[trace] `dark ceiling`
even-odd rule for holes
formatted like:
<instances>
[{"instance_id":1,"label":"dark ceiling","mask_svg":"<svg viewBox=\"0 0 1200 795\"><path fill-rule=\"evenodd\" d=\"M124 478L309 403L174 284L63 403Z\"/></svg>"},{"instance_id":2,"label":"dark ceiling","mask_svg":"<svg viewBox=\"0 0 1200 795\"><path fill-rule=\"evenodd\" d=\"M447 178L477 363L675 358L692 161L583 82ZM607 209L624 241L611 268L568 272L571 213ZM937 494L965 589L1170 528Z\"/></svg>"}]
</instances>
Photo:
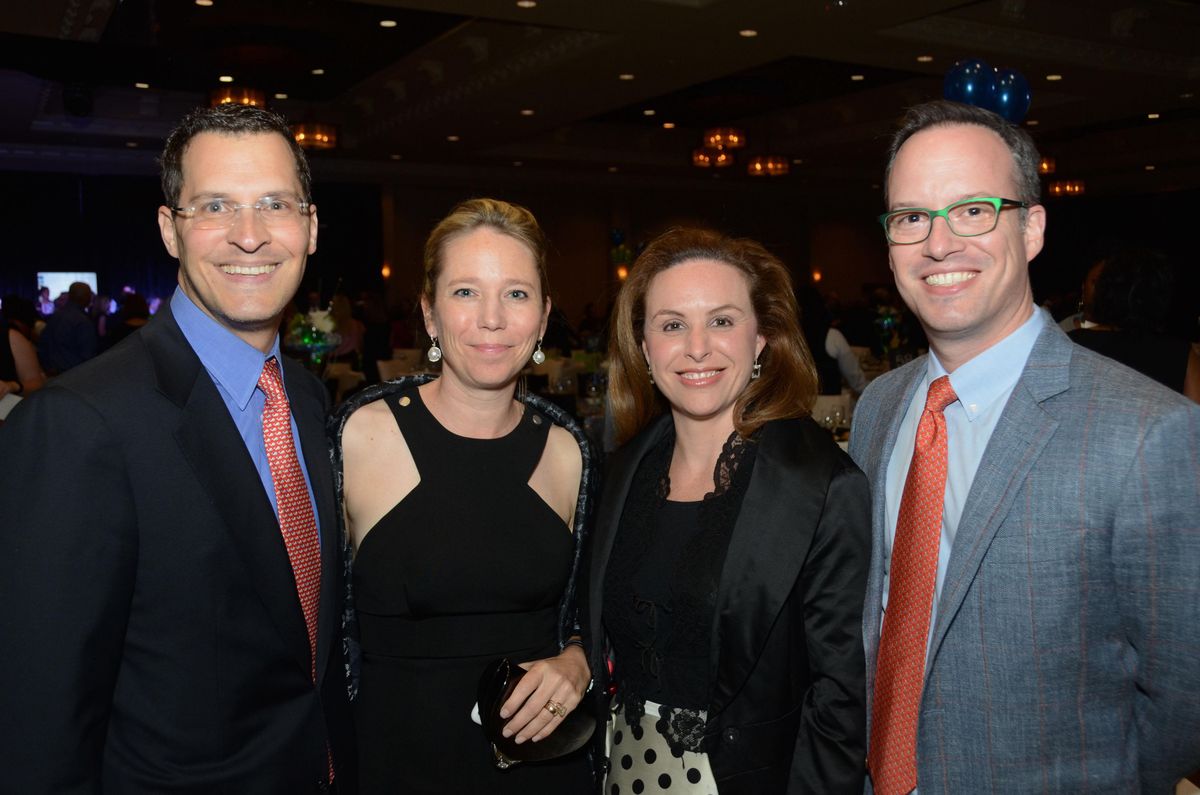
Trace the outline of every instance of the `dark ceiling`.
<instances>
[{"instance_id":1,"label":"dark ceiling","mask_svg":"<svg viewBox=\"0 0 1200 795\"><path fill-rule=\"evenodd\" d=\"M958 59L973 57L1023 72L1033 88L1028 127L1064 178L1085 179L1089 196L1200 188L1200 55L1200 4L1181 0L908 0L539 0L532 9L504 0L216 0L204 8L187 0L0 0L0 169L149 174L165 133L189 107L206 103L222 74L267 93L271 105L293 119L336 123L340 147L314 156L317 174L355 180L426 178L440 173L459 180L520 169L524 178L584 182L612 178L688 187L713 176L690 165L690 154L709 125L734 125L745 129L750 144L721 178L746 181L745 158L754 153L783 155L794 164L787 179L835 195L877 192L884 141L903 107L941 94L943 73Z\"/></svg>"}]
</instances>

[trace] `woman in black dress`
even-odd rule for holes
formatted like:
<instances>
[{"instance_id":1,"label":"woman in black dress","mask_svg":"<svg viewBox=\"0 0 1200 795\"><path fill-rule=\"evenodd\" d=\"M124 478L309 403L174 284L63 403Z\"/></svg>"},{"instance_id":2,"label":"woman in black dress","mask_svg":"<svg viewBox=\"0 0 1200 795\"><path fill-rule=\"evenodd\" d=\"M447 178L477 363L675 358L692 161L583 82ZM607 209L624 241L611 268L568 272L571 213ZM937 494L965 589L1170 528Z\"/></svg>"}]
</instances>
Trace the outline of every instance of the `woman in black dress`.
<instances>
[{"instance_id":1,"label":"woman in black dress","mask_svg":"<svg viewBox=\"0 0 1200 795\"><path fill-rule=\"evenodd\" d=\"M435 227L425 247L426 276L421 299L426 329L433 341L427 358L443 367L439 379L402 379L360 393L335 416L335 465L341 465L345 519L355 551L352 579L362 660L355 707L362 793L570 793L587 791L591 776L583 753L499 771L492 762L490 745L472 715L478 681L488 661L505 655L529 671L506 706L508 731L520 742L537 742L550 735L579 702L591 678L576 630L573 594L575 569L585 528L591 472L589 449L584 436L553 405L515 395L521 369L538 354L550 307L542 233L526 209L488 198L462 203Z\"/></svg>"},{"instance_id":2,"label":"woman in black dress","mask_svg":"<svg viewBox=\"0 0 1200 795\"><path fill-rule=\"evenodd\" d=\"M617 301L610 354L609 395L621 448L609 462L587 567L588 641L593 670L602 678L611 659L615 674L604 793L676 792L692 794L861 793L864 785L865 725L864 660L861 620L869 558L869 494L865 476L808 415L816 390L816 375L797 323L796 305L786 268L758 244L703 230L672 230L651 243L635 263ZM596 686L599 702L608 688Z\"/></svg>"}]
</instances>

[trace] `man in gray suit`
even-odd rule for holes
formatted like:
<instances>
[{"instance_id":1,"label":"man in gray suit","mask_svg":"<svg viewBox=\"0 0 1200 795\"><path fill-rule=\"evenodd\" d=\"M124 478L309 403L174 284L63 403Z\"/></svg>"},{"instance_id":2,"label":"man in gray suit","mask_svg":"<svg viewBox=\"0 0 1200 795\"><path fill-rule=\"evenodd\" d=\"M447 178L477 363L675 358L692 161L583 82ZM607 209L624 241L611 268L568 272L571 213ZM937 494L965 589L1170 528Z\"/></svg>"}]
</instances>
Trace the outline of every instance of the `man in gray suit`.
<instances>
[{"instance_id":1,"label":"man in gray suit","mask_svg":"<svg viewBox=\"0 0 1200 795\"><path fill-rule=\"evenodd\" d=\"M850 453L873 483L873 553L864 617L871 722L868 758L876 793L1053 792L1172 792L1176 781L1200 765L1200 408L1135 372L1073 344L1033 301L1027 264L1041 250L1047 212L1038 202L1038 154L1026 132L981 109L938 100L910 110L891 146L883 220L896 286L929 335L930 353L872 382L856 408Z\"/></svg>"}]
</instances>

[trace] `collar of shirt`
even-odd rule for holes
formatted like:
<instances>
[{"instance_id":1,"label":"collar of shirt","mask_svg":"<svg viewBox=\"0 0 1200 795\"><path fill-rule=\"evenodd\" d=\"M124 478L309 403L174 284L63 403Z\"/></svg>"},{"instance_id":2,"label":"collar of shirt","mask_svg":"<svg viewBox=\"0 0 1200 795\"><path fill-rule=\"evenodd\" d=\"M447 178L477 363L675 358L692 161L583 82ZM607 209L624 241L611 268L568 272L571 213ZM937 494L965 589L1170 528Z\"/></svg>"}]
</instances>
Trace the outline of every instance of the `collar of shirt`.
<instances>
[{"instance_id":1,"label":"collar of shirt","mask_svg":"<svg viewBox=\"0 0 1200 795\"><path fill-rule=\"evenodd\" d=\"M281 362L277 334L270 350L265 354L238 337L199 309L181 289L177 287L171 299L171 310L176 321L212 379L220 386L241 411L245 410L256 389L265 361L273 355Z\"/></svg>"},{"instance_id":2,"label":"collar of shirt","mask_svg":"<svg viewBox=\"0 0 1200 795\"><path fill-rule=\"evenodd\" d=\"M1016 330L960 367L948 376L959 403L969 422L973 422L999 398L1008 395L1019 378L1039 334L1045 324L1043 312L1034 306L1031 316ZM919 391L922 403L929 383L947 373L934 352L930 350L925 384L927 388Z\"/></svg>"}]
</instances>

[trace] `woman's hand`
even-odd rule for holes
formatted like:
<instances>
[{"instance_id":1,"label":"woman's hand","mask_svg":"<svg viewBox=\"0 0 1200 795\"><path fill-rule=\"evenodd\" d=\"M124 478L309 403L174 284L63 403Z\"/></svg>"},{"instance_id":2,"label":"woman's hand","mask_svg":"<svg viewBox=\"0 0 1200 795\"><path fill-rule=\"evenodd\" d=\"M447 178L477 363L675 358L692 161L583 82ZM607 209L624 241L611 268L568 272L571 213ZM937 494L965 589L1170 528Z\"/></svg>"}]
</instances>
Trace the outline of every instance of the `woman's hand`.
<instances>
[{"instance_id":1,"label":"woman's hand","mask_svg":"<svg viewBox=\"0 0 1200 795\"><path fill-rule=\"evenodd\" d=\"M555 657L520 664L526 671L509 700L501 707L501 718L510 719L502 731L507 738L515 735L517 744L530 740L537 742L550 735L561 723L564 717L579 704L588 685L590 674L585 656L580 646L572 644ZM562 705L555 715L548 707Z\"/></svg>"}]
</instances>

